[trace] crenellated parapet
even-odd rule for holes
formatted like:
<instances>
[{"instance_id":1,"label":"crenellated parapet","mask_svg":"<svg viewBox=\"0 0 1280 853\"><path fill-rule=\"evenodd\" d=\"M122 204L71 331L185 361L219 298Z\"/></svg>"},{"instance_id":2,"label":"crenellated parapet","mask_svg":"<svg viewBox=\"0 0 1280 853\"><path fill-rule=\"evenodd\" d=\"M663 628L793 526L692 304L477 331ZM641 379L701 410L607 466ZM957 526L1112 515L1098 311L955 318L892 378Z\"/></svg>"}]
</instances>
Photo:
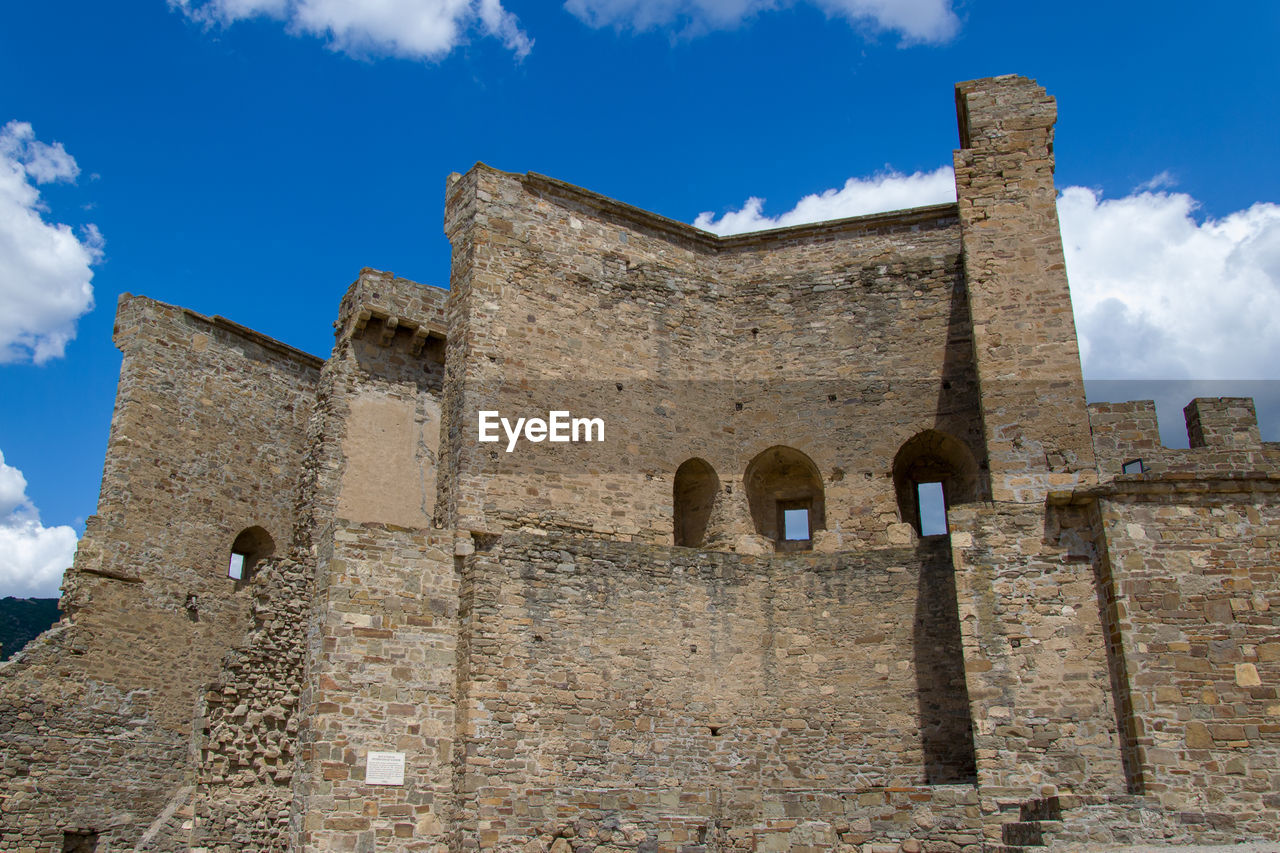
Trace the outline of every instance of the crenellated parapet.
<instances>
[{"instance_id":1,"label":"crenellated parapet","mask_svg":"<svg viewBox=\"0 0 1280 853\"><path fill-rule=\"evenodd\" d=\"M1208 477L1273 469L1280 461L1280 444L1262 442L1253 400L1245 397L1195 398L1184 409L1189 448L1167 448L1160 439L1155 402L1151 400L1094 403L1089 405L1089 417L1100 482L1137 475L1153 476L1174 472L1184 475L1202 473Z\"/></svg>"}]
</instances>

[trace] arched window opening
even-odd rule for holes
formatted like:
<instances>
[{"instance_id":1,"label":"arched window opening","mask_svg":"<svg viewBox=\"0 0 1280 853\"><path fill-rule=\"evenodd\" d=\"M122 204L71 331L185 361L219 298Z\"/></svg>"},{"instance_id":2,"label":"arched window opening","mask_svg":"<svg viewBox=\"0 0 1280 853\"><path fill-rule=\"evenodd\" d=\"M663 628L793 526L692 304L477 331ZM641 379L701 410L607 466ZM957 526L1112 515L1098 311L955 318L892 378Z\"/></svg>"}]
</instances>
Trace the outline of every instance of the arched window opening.
<instances>
[{"instance_id":1,"label":"arched window opening","mask_svg":"<svg viewBox=\"0 0 1280 853\"><path fill-rule=\"evenodd\" d=\"M674 541L677 546L700 547L705 543L707 527L716 496L720 486L718 477L710 464L699 458L691 458L680 465L676 472L673 489L674 527Z\"/></svg>"},{"instance_id":2,"label":"arched window opening","mask_svg":"<svg viewBox=\"0 0 1280 853\"><path fill-rule=\"evenodd\" d=\"M232 545L227 576L241 584L250 580L259 563L274 552L274 540L262 527L254 526L244 530L237 536Z\"/></svg>"},{"instance_id":3,"label":"arched window opening","mask_svg":"<svg viewBox=\"0 0 1280 853\"><path fill-rule=\"evenodd\" d=\"M825 497L820 473L810 458L799 450L784 446L775 446L760 453L748 465L744 479L753 520L757 533L774 540L779 551L807 550L812 547L813 531L825 528Z\"/></svg>"},{"instance_id":4,"label":"arched window opening","mask_svg":"<svg viewBox=\"0 0 1280 853\"><path fill-rule=\"evenodd\" d=\"M973 455L964 443L945 433L935 430L926 430L907 440L895 456L893 472L901 520L911 524L921 536L940 535L948 532L946 514L948 507L978 499L979 471Z\"/></svg>"}]
</instances>

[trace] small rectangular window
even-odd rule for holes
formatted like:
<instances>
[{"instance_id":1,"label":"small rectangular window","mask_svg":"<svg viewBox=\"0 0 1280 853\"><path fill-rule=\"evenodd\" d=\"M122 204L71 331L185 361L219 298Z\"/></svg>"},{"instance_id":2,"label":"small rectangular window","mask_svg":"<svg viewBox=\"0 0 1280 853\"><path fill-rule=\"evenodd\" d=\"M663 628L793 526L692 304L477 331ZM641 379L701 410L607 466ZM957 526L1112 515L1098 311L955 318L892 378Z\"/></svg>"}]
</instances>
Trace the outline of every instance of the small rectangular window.
<instances>
[{"instance_id":1,"label":"small rectangular window","mask_svg":"<svg viewBox=\"0 0 1280 853\"><path fill-rule=\"evenodd\" d=\"M920 535L925 536L942 535L948 533L945 498L941 482L926 482L917 484L917 493L920 522Z\"/></svg>"},{"instance_id":2,"label":"small rectangular window","mask_svg":"<svg viewBox=\"0 0 1280 853\"><path fill-rule=\"evenodd\" d=\"M1139 458L1123 462L1122 469L1123 474L1137 474L1144 473L1146 470L1143 460Z\"/></svg>"},{"instance_id":3,"label":"small rectangular window","mask_svg":"<svg viewBox=\"0 0 1280 853\"><path fill-rule=\"evenodd\" d=\"M783 509L784 540L801 541L810 539L809 511L806 507L798 509Z\"/></svg>"},{"instance_id":4,"label":"small rectangular window","mask_svg":"<svg viewBox=\"0 0 1280 853\"><path fill-rule=\"evenodd\" d=\"M245 558L244 554L232 552L231 556L228 574L230 578L238 581L242 579Z\"/></svg>"}]
</instances>

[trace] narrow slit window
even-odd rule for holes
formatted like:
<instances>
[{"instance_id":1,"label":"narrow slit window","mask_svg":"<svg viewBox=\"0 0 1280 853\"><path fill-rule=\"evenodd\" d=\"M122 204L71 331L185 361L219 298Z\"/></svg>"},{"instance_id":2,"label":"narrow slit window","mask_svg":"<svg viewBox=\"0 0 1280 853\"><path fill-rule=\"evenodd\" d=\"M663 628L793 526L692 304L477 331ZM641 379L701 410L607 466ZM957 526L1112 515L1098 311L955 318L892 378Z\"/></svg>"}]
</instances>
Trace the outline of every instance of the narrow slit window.
<instances>
[{"instance_id":1,"label":"narrow slit window","mask_svg":"<svg viewBox=\"0 0 1280 853\"><path fill-rule=\"evenodd\" d=\"M805 541L811 538L810 534L809 511L806 507L797 509L783 509L784 540Z\"/></svg>"},{"instance_id":2,"label":"narrow slit window","mask_svg":"<svg viewBox=\"0 0 1280 853\"><path fill-rule=\"evenodd\" d=\"M942 535L948 533L945 498L941 482L926 482L917 484L917 495L919 507L920 529L920 535L925 536Z\"/></svg>"},{"instance_id":3,"label":"narrow slit window","mask_svg":"<svg viewBox=\"0 0 1280 853\"><path fill-rule=\"evenodd\" d=\"M242 580L244 571L245 554L233 552L230 558L228 577L237 581Z\"/></svg>"}]
</instances>

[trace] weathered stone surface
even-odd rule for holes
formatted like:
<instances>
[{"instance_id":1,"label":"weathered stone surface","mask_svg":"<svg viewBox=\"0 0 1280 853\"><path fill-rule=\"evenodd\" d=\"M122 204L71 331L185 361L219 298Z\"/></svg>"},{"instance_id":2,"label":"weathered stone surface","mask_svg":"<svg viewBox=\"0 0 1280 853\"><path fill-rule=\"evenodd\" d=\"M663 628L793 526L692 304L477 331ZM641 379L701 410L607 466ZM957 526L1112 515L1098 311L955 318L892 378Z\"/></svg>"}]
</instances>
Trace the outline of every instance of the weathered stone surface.
<instances>
[{"instance_id":1,"label":"weathered stone surface","mask_svg":"<svg viewBox=\"0 0 1280 853\"><path fill-rule=\"evenodd\" d=\"M1151 402L1085 405L1052 187L1054 101L1031 80L1002 76L958 85L957 203L722 239L543 176L477 168L449 179L444 222L455 253L449 292L366 269L341 300L333 352L322 362L241 327L138 297L122 299L115 340L125 355L99 505L65 585L64 621L0 669L0 852L84 848L189 851L636 853L965 853L1030 847L1280 840L1280 448L1261 442L1250 400L1197 399L1186 410L1191 449L1162 448ZM600 442L478 441L481 410L512 418L600 417ZM950 535L921 536L920 483L941 483ZM241 581L227 577L233 547L250 569ZM371 752L404 775L375 776Z\"/></svg>"}]
</instances>

